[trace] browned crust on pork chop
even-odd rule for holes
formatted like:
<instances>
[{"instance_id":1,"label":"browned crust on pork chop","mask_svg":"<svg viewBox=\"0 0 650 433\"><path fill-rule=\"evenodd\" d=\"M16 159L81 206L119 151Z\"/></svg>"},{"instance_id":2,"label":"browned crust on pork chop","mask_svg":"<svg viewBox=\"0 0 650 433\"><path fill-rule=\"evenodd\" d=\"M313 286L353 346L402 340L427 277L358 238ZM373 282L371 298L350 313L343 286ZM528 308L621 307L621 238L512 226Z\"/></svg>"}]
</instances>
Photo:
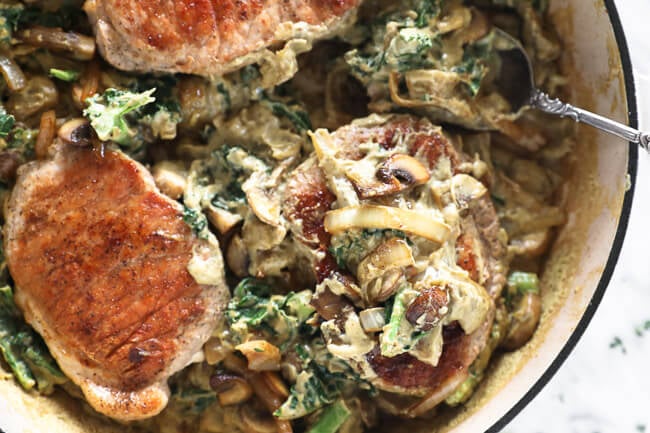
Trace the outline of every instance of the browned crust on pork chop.
<instances>
[{"instance_id":1,"label":"browned crust on pork chop","mask_svg":"<svg viewBox=\"0 0 650 433\"><path fill-rule=\"evenodd\" d=\"M88 0L84 7L94 26L99 49L108 62L121 69L128 70L177 72L204 75L223 74L253 61L241 61L241 57L292 37L305 37L305 29L291 29L291 24L302 23L309 25L314 36L325 36L345 13L358 5L359 0L311 0L307 1L245 0Z\"/></svg>"},{"instance_id":2,"label":"browned crust on pork chop","mask_svg":"<svg viewBox=\"0 0 650 433\"><path fill-rule=\"evenodd\" d=\"M179 204L158 192L149 173L143 167L120 152L107 150L104 157L90 149L65 149L58 150L53 160L31 163L22 167L9 203L5 231L5 247L9 269L16 284L16 300L27 320L43 337L62 369L83 391L92 406L106 415L123 420L138 419L154 415L165 407L169 392L166 379L187 364L209 336L228 298L222 269L216 270L221 279L217 285L199 285L186 269L194 252L219 255L219 251L196 237L182 219L182 209Z\"/></svg>"}]
</instances>

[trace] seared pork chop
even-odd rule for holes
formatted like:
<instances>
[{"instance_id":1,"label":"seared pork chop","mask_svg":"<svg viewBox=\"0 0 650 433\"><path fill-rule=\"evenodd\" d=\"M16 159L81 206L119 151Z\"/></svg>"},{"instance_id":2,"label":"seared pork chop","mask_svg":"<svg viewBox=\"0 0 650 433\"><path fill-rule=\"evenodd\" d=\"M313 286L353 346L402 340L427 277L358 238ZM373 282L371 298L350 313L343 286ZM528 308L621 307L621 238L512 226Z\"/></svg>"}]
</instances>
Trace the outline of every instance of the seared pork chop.
<instances>
[{"instance_id":1,"label":"seared pork chop","mask_svg":"<svg viewBox=\"0 0 650 433\"><path fill-rule=\"evenodd\" d=\"M494 317L493 307L481 326L468 336L455 323L443 330L443 350L437 366L427 364L406 353L393 357L382 356L377 347L365 355L376 376L369 378L378 389L398 394L425 398L411 401L406 406L387 408L395 413L407 416L420 415L444 400L468 377L470 366L487 342ZM384 149L391 149L406 142L406 151L429 169L432 175L448 171L450 176L459 172L462 161L468 160L467 156L457 151L449 140L426 120L405 116L395 116L381 125L352 124L341 128L331 135L334 148L338 149L337 158L352 161L361 159L368 143L376 143ZM489 197L485 196L472 202L461 220L461 231L455 240L457 265L468 272L470 278L483 286L493 298L498 297L505 280L505 243L499 235L500 226L498 218ZM295 236L309 247L318 249L325 254L316 255L315 270L319 281L325 279L322 269L339 272L327 248L330 238L323 228L323 220L328 207L334 204L334 196L327 188L326 177L321 168L309 159L296 169L287 184L284 213ZM356 189L360 195L366 192Z\"/></svg>"},{"instance_id":2,"label":"seared pork chop","mask_svg":"<svg viewBox=\"0 0 650 433\"><path fill-rule=\"evenodd\" d=\"M159 192L146 169L120 152L107 150L103 156L89 149L59 147L52 160L32 162L22 167L8 205L5 229L5 249L9 268L16 285L16 300L27 320L44 338L52 354L66 375L81 388L88 402L99 412L120 420L142 419L159 413L166 405L169 394L167 378L187 365L208 338L228 299L218 246L196 237L184 222L180 205ZM212 279L198 284L187 269L192 256L216 257L216 269L211 269Z\"/></svg>"},{"instance_id":3,"label":"seared pork chop","mask_svg":"<svg viewBox=\"0 0 650 433\"><path fill-rule=\"evenodd\" d=\"M266 0L87 0L84 7L94 27L99 49L108 62L123 70L191 73L205 76L222 74L256 61L247 55L256 53L266 47L296 37L323 37L332 32L347 12L355 8L361 0L330 0L290 1Z\"/></svg>"}]
</instances>

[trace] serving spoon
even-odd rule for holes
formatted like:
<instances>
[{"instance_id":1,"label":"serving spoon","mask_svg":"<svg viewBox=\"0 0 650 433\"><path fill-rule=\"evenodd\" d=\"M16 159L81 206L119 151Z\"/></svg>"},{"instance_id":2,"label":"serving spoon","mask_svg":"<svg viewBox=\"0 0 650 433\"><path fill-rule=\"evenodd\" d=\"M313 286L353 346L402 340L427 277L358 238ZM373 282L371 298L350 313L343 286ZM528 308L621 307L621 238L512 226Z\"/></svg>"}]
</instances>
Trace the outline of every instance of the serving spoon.
<instances>
[{"instance_id":1,"label":"serving spoon","mask_svg":"<svg viewBox=\"0 0 650 433\"><path fill-rule=\"evenodd\" d=\"M582 122L641 146L646 151L650 152L650 134L640 131L618 122L553 98L539 89L535 85L532 64L525 50L519 42L503 30L495 28L496 37L495 42L495 48L501 59L501 72L495 82L501 93L511 105L511 110L516 113L526 107L535 108L547 113L571 118L578 122Z\"/></svg>"}]
</instances>

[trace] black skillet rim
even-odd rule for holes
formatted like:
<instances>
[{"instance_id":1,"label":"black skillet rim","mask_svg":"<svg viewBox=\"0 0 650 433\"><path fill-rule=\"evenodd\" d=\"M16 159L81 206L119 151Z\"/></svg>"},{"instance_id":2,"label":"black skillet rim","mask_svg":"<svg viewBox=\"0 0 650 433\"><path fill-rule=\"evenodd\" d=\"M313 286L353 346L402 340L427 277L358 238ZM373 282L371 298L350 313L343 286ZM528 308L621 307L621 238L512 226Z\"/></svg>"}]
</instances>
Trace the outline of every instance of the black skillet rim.
<instances>
[{"instance_id":1,"label":"black skillet rim","mask_svg":"<svg viewBox=\"0 0 650 433\"><path fill-rule=\"evenodd\" d=\"M597 310L612 276L622 248L629 220L636 181L639 148L638 144L629 143L628 164L627 171L630 177L630 188L625 194L619 222L613 244L606 265L595 292L576 328L554 360L542 375L521 399L517 403L486 431L486 433L495 433L501 430L531 402L556 373L575 347ZM619 50L624 77L628 110L629 125L634 128L638 128L638 117L633 72L627 44L622 26L615 4L615 0L604 0L605 5Z\"/></svg>"}]
</instances>

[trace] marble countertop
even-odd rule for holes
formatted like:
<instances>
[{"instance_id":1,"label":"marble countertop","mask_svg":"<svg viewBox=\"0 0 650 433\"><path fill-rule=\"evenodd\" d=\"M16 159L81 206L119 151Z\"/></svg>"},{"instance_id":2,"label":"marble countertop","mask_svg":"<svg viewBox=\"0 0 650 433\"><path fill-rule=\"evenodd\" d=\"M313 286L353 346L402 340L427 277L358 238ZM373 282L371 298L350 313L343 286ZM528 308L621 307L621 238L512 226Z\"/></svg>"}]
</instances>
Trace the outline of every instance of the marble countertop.
<instances>
[{"instance_id":1,"label":"marble countertop","mask_svg":"<svg viewBox=\"0 0 650 433\"><path fill-rule=\"evenodd\" d=\"M650 230L647 219L650 214L650 155L640 153L636 188L628 230L615 272L596 314L577 346L554 377L534 400L504 429L502 433L650 433L650 375L647 370L650 360L650 262L648 252L650 244ZM624 27L634 70L640 128L650 132L650 21L650 0L615 0Z\"/></svg>"}]
</instances>

